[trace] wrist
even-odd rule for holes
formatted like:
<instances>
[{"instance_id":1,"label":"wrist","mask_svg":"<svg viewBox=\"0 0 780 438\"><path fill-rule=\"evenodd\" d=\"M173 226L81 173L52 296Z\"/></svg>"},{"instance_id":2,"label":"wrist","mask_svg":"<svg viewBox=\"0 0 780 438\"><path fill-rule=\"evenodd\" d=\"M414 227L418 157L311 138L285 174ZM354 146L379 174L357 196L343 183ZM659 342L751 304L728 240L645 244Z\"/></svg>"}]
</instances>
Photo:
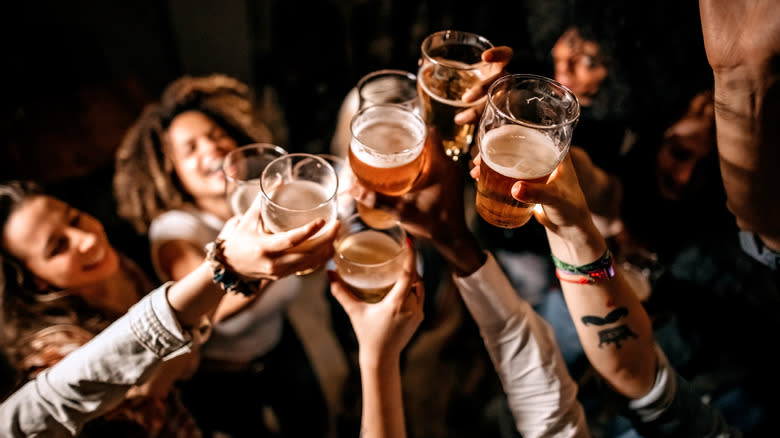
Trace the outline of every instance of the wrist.
<instances>
[{"instance_id":1,"label":"wrist","mask_svg":"<svg viewBox=\"0 0 780 438\"><path fill-rule=\"evenodd\" d=\"M395 354L393 353L379 354L361 349L360 348L358 360L361 373L376 373L383 374L396 371L400 371L400 353Z\"/></svg>"},{"instance_id":2,"label":"wrist","mask_svg":"<svg viewBox=\"0 0 780 438\"><path fill-rule=\"evenodd\" d=\"M600 258L604 253L607 248L606 241L592 222L588 226L580 227L572 227L565 229L559 229L552 233L548 227L547 232L548 240L552 254L558 259L566 263L573 265L584 265L592 262Z\"/></svg>"},{"instance_id":3,"label":"wrist","mask_svg":"<svg viewBox=\"0 0 780 438\"><path fill-rule=\"evenodd\" d=\"M466 277L472 274L482 266L486 261L486 255L474 236L469 232L465 232L456 238L447 240L440 240L434 241L434 245L441 254L448 262L459 277Z\"/></svg>"}]
</instances>

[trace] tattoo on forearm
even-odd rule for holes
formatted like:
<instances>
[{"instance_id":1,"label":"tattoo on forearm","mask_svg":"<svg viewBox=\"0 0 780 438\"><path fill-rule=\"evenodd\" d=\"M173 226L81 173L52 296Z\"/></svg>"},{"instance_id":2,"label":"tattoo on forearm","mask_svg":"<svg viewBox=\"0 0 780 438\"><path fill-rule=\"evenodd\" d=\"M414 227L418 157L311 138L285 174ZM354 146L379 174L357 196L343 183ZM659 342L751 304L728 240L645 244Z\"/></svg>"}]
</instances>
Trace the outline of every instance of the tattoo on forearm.
<instances>
[{"instance_id":1,"label":"tattoo on forearm","mask_svg":"<svg viewBox=\"0 0 780 438\"><path fill-rule=\"evenodd\" d=\"M635 333L631 331L627 325L621 325L619 326L605 329L598 332L599 338L599 347L612 343L619 349L622 347L622 342L631 337L635 338L639 337ZM598 326L602 326L615 323L628 315L628 309L625 307L620 307L608 313L605 317L589 315L581 318L584 325L592 324Z\"/></svg>"},{"instance_id":2,"label":"tattoo on forearm","mask_svg":"<svg viewBox=\"0 0 780 438\"><path fill-rule=\"evenodd\" d=\"M627 325L621 325L616 327L605 329L599 332L599 342L598 346L601 347L605 344L615 343L616 348L620 349L622 347L621 343L630 337L637 338L639 337L629 329Z\"/></svg>"},{"instance_id":3,"label":"tattoo on forearm","mask_svg":"<svg viewBox=\"0 0 780 438\"><path fill-rule=\"evenodd\" d=\"M596 316L583 316L581 319L584 325L592 324L600 326L611 324L616 322L620 319L628 315L628 311L626 307L620 307L610 312L603 318Z\"/></svg>"}]
</instances>

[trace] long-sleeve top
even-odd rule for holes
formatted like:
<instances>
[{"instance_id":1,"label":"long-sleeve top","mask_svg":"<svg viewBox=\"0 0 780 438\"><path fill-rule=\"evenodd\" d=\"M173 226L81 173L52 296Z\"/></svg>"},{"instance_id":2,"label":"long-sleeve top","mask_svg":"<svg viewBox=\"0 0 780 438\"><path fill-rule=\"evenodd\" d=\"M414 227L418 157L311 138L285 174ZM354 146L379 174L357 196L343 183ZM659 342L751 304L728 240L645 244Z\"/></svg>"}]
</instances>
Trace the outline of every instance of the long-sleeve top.
<instances>
[{"instance_id":1,"label":"long-sleeve top","mask_svg":"<svg viewBox=\"0 0 780 438\"><path fill-rule=\"evenodd\" d=\"M453 277L468 309L478 326L485 345L507 396L517 429L525 438L542 437L590 437L582 405L577 401L577 386L569 374L550 326L531 307L528 303L520 298L491 254L487 252L487 262L468 277Z\"/></svg>"},{"instance_id":2,"label":"long-sleeve top","mask_svg":"<svg viewBox=\"0 0 780 438\"><path fill-rule=\"evenodd\" d=\"M83 346L68 355L54 366L44 371L15 392L0 405L0 436L5 438L18 437L68 437L76 435L87 422L110 410L123 400L130 386L142 384L163 361L190 352L192 347L202 341L204 325L192 331L186 331L179 325L167 298L168 283L150 293L132 307L128 312Z\"/></svg>"}]
</instances>

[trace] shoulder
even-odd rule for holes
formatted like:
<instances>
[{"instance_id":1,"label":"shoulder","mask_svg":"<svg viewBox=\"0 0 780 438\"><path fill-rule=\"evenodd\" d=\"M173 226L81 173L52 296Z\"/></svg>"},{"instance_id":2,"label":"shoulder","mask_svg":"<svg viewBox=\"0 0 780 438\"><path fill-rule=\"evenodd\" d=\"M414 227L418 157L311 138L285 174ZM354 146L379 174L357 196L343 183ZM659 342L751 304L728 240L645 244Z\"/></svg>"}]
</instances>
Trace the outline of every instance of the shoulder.
<instances>
[{"instance_id":1,"label":"shoulder","mask_svg":"<svg viewBox=\"0 0 780 438\"><path fill-rule=\"evenodd\" d=\"M183 208L166 212L154 219L150 225L149 234L150 241L153 245L172 240L184 240L193 241L199 244L204 244L216 238L223 225L222 221L215 217L206 213L197 210L193 208Z\"/></svg>"}]
</instances>

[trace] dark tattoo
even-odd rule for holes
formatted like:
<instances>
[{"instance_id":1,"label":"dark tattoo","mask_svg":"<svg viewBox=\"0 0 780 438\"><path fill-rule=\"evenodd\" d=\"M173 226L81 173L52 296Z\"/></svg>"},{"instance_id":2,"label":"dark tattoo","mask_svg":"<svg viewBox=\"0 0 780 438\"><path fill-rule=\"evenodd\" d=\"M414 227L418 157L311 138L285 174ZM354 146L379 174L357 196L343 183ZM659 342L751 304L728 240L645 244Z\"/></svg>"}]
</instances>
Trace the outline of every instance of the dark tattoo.
<instances>
[{"instance_id":1,"label":"dark tattoo","mask_svg":"<svg viewBox=\"0 0 780 438\"><path fill-rule=\"evenodd\" d=\"M583 316L581 319L584 325L592 324L600 326L611 324L616 322L620 319L628 315L628 311L626 307L620 307L610 312L603 318L596 316Z\"/></svg>"},{"instance_id":2,"label":"dark tattoo","mask_svg":"<svg viewBox=\"0 0 780 438\"><path fill-rule=\"evenodd\" d=\"M634 333L625 325L615 327L603 330L599 332L599 342L598 346L601 347L605 344L614 343L619 350L622 346L621 343L630 337L637 338L639 337Z\"/></svg>"}]
</instances>

